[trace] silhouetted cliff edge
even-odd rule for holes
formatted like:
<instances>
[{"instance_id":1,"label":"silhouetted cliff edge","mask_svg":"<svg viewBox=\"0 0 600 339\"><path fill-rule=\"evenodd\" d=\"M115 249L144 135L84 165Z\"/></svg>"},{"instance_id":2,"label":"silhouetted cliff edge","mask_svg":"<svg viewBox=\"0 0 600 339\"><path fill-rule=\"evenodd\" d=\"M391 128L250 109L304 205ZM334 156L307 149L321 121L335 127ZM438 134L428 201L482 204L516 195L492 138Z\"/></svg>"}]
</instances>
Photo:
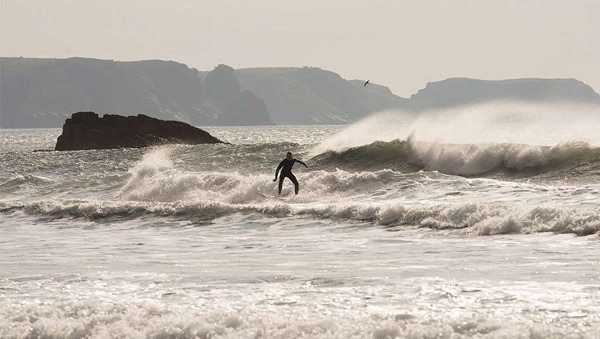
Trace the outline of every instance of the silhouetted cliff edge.
<instances>
[{"instance_id":1,"label":"silhouetted cliff edge","mask_svg":"<svg viewBox=\"0 0 600 339\"><path fill-rule=\"evenodd\" d=\"M364 87L364 80L346 80L336 73L316 67L288 67L284 68L252 68L236 70L236 74L242 87L250 90L264 101L273 121L277 124L341 124L356 121L373 113L388 109L394 109L404 107L408 100L395 95L385 86L371 84Z\"/></svg>"},{"instance_id":2,"label":"silhouetted cliff edge","mask_svg":"<svg viewBox=\"0 0 600 339\"><path fill-rule=\"evenodd\" d=\"M0 128L39 128L60 127L70 112L85 111L93 111L105 114L118 114L125 111L131 114L142 114L156 118L182 121L194 125L222 125L224 120L233 125L258 124L272 124L266 108L261 111L259 99L245 101L239 103L240 92L226 99L236 103L236 107L248 105L250 116L237 111L225 110L206 96L204 83L197 70L180 63L170 61L152 60L125 62L84 58L52 59L12 58L0 58Z\"/></svg>"},{"instance_id":3,"label":"silhouetted cliff edge","mask_svg":"<svg viewBox=\"0 0 600 339\"><path fill-rule=\"evenodd\" d=\"M270 116L263 100L258 97L252 92L248 90L241 91L234 69L226 65L220 64L212 71L207 74L204 80L205 90L207 98L210 102L214 104L217 111L217 124L222 125L262 125L271 124Z\"/></svg>"},{"instance_id":4,"label":"silhouetted cliff edge","mask_svg":"<svg viewBox=\"0 0 600 339\"><path fill-rule=\"evenodd\" d=\"M600 103L600 96L588 85L575 79L520 79L498 80L483 80L464 78L451 78L445 80L429 83L410 98L411 106L418 108L431 108L446 107L498 100L509 100L531 102L558 102L565 101L585 103Z\"/></svg>"}]
</instances>

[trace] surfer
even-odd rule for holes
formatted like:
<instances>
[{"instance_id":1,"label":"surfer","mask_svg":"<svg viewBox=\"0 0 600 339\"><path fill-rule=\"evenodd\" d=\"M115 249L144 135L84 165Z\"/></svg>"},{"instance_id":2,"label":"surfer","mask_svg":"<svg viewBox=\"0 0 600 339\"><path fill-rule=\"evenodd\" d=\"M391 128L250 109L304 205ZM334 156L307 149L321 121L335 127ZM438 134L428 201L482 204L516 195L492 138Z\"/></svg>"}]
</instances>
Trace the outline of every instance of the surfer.
<instances>
[{"instance_id":1,"label":"surfer","mask_svg":"<svg viewBox=\"0 0 600 339\"><path fill-rule=\"evenodd\" d=\"M283 182L284 178L289 178L293 183L295 187L295 193L297 196L299 189L299 185L297 179L291 171L293 166L295 162L299 163L303 165L308 169L308 166L303 162L299 160L293 158L293 154L287 151L286 158L282 160L276 170L274 182L278 181L277 180L278 174L281 168L281 172L279 178L278 193L281 194Z\"/></svg>"}]
</instances>

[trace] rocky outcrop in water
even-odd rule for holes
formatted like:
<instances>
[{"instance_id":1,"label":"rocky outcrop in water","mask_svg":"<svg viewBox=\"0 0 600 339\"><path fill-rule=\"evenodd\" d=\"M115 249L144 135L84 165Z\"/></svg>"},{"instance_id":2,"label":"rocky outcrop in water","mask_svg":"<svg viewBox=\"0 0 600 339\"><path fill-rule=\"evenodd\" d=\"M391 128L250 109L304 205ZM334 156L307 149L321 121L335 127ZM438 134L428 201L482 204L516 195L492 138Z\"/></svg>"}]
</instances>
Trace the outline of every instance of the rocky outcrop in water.
<instances>
[{"instance_id":1,"label":"rocky outcrop in water","mask_svg":"<svg viewBox=\"0 0 600 339\"><path fill-rule=\"evenodd\" d=\"M106 149L131 147L136 148L165 143L204 144L223 143L205 131L182 122L161 120L142 115L133 116L105 115L101 118L95 112L77 112L64 122L62 134L58 137L55 149L59 151L68 150Z\"/></svg>"}]
</instances>

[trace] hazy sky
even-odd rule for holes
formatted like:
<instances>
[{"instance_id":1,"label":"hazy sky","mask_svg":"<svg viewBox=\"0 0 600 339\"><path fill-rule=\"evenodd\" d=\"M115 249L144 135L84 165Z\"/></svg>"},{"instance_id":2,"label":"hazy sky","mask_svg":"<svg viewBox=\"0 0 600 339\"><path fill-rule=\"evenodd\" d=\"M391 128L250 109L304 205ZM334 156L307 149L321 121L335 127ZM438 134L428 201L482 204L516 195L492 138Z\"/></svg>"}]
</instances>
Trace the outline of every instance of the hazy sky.
<instances>
[{"instance_id":1,"label":"hazy sky","mask_svg":"<svg viewBox=\"0 0 600 339\"><path fill-rule=\"evenodd\" d=\"M410 1L358 0L260 0L168 1L136 0L0 0L0 52L1 56L60 57L79 56L119 60L164 59L182 62L202 70L209 70L221 62L236 68L268 66L316 66L338 72L347 79L366 79L389 86L397 95L408 96L429 82L457 76L491 79L523 77L575 77L600 90L600 0L503 0Z\"/></svg>"}]
</instances>

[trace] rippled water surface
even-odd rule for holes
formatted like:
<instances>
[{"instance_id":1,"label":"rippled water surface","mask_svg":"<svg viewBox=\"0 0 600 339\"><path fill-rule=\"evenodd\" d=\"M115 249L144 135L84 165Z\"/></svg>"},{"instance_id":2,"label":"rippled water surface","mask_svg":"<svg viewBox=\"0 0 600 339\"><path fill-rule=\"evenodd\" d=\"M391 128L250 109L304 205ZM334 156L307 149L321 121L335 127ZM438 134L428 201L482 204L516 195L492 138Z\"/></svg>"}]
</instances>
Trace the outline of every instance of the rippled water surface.
<instances>
[{"instance_id":1,"label":"rippled water surface","mask_svg":"<svg viewBox=\"0 0 600 339\"><path fill-rule=\"evenodd\" d=\"M474 146L436 153L435 163L423 156L416 158L409 141L374 144L341 152L314 152L342 127L299 127L211 127L206 130L232 144L214 145L170 145L141 149L101 150L66 152L32 152L52 148L60 130L0 130L0 337L185 338L482 338L599 338L600 328L600 189L597 179L596 148L580 145L538 151L508 145L474 151ZM297 164L294 170L300 182L300 194L294 197L291 182L286 182L281 198L276 196L274 169L289 149L310 165L308 171ZM497 156L516 161L516 165L495 166ZM476 174L461 173L466 168L484 169Z\"/></svg>"}]
</instances>

